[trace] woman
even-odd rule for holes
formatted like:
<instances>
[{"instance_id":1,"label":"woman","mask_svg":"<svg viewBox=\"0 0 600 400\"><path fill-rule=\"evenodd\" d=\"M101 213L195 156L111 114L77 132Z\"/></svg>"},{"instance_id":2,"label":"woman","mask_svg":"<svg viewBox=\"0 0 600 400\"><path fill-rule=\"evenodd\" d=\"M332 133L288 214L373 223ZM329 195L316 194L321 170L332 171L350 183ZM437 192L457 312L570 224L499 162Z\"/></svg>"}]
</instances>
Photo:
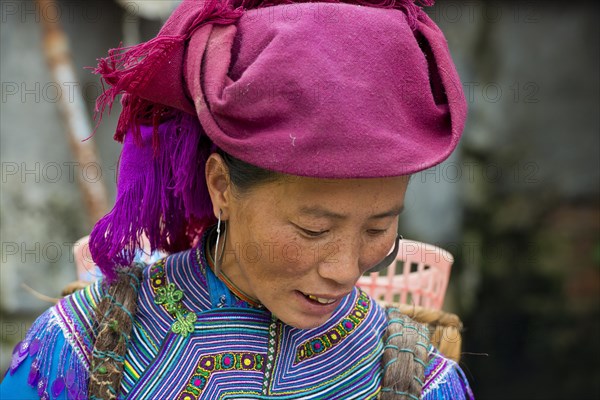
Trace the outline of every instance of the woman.
<instances>
[{"instance_id":1,"label":"woman","mask_svg":"<svg viewBox=\"0 0 600 400\"><path fill-rule=\"evenodd\" d=\"M183 1L154 40L129 49L114 51L96 69L110 86L99 100L99 106L110 104L118 94L125 93L116 139L124 142L115 208L94 226L90 242L93 257L105 279L61 301L38 319L14 353L12 364L2 386L2 396L17 398L296 399L460 399L473 397L461 369L430 346L425 329L394 310L385 310L354 286L360 275L389 262L398 243L397 226L410 174L441 163L457 145L466 117L466 103L442 33L421 9L406 0L392 4L299 3L284 5L207 1ZM172 254L148 267L131 264L145 233L152 248Z\"/></svg>"}]
</instances>

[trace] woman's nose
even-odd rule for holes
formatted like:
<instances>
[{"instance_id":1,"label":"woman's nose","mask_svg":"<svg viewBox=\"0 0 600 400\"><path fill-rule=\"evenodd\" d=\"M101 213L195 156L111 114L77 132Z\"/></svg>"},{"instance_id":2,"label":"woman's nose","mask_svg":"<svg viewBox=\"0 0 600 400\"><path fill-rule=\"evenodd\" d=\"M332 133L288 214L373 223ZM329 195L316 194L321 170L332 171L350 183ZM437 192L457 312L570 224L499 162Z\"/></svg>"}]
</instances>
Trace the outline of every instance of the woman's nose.
<instances>
[{"instance_id":1,"label":"woman's nose","mask_svg":"<svg viewBox=\"0 0 600 400\"><path fill-rule=\"evenodd\" d=\"M320 260L319 267L319 273L321 277L336 282L339 286L349 287L354 286L361 274L360 261L360 251L359 246L353 244L343 245L338 241L328 243L324 252L325 256Z\"/></svg>"}]
</instances>

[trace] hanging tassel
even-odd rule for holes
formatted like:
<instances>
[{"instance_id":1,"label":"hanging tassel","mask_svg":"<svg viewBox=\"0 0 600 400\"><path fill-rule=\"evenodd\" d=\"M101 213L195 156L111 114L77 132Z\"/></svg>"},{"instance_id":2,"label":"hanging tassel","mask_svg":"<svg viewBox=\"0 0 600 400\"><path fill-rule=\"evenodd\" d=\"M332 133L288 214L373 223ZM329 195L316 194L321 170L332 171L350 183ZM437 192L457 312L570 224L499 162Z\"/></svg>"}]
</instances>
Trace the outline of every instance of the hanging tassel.
<instances>
[{"instance_id":1,"label":"hanging tassel","mask_svg":"<svg viewBox=\"0 0 600 400\"><path fill-rule=\"evenodd\" d=\"M114 208L94 226L90 239L90 250L94 260L109 281L115 278L115 265L127 266L132 263L136 253L143 245L141 238L143 234L148 238L152 252L158 250L172 253L189 249L195 237L206 227L216 222L212 213L212 204L205 181L204 168L207 159L215 148L195 117L179 111L175 116L159 125L155 135L153 126L145 125L141 127L142 146L138 146L131 127L125 139L125 147L119 167L119 191Z\"/></svg>"}]
</instances>

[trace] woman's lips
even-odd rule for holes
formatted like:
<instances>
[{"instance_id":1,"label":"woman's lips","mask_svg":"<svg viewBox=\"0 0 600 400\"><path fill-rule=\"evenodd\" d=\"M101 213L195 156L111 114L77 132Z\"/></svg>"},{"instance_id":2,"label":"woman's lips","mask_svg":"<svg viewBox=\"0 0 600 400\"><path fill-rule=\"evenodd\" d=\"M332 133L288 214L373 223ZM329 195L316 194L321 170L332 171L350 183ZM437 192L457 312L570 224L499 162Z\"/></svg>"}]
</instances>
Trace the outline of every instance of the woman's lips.
<instances>
[{"instance_id":1,"label":"woman's lips","mask_svg":"<svg viewBox=\"0 0 600 400\"><path fill-rule=\"evenodd\" d=\"M311 300L319 302L321 304L330 304L336 301L336 299L318 297L313 295L308 295L304 293L303 294Z\"/></svg>"},{"instance_id":2,"label":"woman's lips","mask_svg":"<svg viewBox=\"0 0 600 400\"><path fill-rule=\"evenodd\" d=\"M296 291L300 300L304 310L311 314L323 315L329 313L333 313L338 306L342 299L342 298L348 294L338 295L310 294L298 291Z\"/></svg>"}]
</instances>

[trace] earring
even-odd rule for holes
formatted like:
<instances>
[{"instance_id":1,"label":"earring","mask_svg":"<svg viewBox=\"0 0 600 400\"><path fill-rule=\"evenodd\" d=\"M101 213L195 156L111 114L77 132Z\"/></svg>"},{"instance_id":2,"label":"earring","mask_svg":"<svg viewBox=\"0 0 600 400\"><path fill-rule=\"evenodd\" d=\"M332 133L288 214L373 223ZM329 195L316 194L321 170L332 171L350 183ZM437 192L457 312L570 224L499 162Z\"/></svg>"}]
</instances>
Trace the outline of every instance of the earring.
<instances>
[{"instance_id":1,"label":"earring","mask_svg":"<svg viewBox=\"0 0 600 400\"><path fill-rule=\"evenodd\" d=\"M216 230L217 232L217 236L215 245L214 260L215 275L218 276L220 272L220 263L219 250L218 252L221 232L221 219L222 211L220 208L219 213L218 222ZM224 221L223 225L224 234L223 243L221 251L221 258L225 246L225 242L227 231L226 226L226 222Z\"/></svg>"},{"instance_id":2,"label":"earring","mask_svg":"<svg viewBox=\"0 0 600 400\"><path fill-rule=\"evenodd\" d=\"M394 243L394 247L390 253L379 263L370 269L368 272L377 272L386 267L392 264L395 260L399 251L399 242L404 239L402 235L398 235Z\"/></svg>"}]
</instances>

